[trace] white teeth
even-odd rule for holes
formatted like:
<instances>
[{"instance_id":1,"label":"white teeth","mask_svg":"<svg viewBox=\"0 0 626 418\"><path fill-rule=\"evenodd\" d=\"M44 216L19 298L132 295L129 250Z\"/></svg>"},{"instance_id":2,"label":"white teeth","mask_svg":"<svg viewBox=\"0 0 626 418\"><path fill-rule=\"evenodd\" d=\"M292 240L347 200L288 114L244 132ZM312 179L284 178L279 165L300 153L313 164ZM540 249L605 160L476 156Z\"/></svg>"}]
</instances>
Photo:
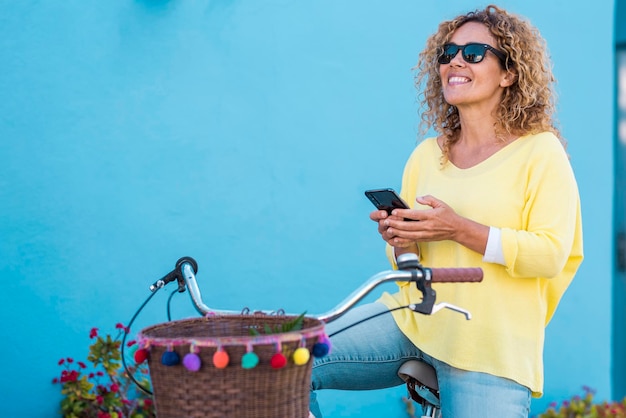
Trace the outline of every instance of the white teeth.
<instances>
[{"instance_id":1,"label":"white teeth","mask_svg":"<svg viewBox=\"0 0 626 418\"><path fill-rule=\"evenodd\" d=\"M450 83L463 83L471 81L467 78L465 77L461 77L455 76L457 77L450 77L448 81Z\"/></svg>"}]
</instances>

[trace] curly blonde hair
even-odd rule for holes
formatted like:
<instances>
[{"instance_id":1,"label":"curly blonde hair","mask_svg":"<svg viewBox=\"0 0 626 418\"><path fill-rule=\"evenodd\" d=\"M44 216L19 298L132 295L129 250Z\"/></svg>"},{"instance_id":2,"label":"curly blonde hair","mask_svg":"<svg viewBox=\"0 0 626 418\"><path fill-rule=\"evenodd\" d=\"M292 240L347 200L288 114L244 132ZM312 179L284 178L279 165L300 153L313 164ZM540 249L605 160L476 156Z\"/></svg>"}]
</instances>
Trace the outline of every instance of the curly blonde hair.
<instances>
[{"instance_id":1,"label":"curly blonde hair","mask_svg":"<svg viewBox=\"0 0 626 418\"><path fill-rule=\"evenodd\" d=\"M505 89L501 102L495 111L495 133L498 138L503 139L508 135L523 135L548 131L552 132L566 145L557 127L555 118L556 94L553 87L556 82L548 53L546 42L537 29L526 20L510 13L494 5L489 5L483 10L476 10L441 23L436 33L428 38L425 48L419 55L419 61L416 67L415 84L417 88L424 87L421 96L421 104L423 111L421 117L420 131L423 135L430 127L444 136L444 162L447 161L449 149L460 137L460 117L456 107L446 103L443 94L438 59L442 52L443 45L449 41L456 30L464 24L470 22L478 22L486 26L498 43L493 46L506 54L506 60L503 64L504 68L514 74L516 81Z\"/></svg>"}]
</instances>

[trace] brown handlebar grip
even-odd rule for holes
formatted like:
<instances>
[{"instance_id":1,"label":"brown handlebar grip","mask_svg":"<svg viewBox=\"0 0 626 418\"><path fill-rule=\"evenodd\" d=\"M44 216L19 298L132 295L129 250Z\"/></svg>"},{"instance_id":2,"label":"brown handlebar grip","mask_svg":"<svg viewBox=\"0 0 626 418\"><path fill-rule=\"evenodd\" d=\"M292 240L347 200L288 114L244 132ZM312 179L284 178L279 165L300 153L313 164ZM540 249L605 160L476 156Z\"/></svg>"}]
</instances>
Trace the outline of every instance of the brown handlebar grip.
<instances>
[{"instance_id":1,"label":"brown handlebar grip","mask_svg":"<svg viewBox=\"0 0 626 418\"><path fill-rule=\"evenodd\" d=\"M483 279L483 270L480 268L430 268L431 272L432 282L481 282Z\"/></svg>"}]
</instances>

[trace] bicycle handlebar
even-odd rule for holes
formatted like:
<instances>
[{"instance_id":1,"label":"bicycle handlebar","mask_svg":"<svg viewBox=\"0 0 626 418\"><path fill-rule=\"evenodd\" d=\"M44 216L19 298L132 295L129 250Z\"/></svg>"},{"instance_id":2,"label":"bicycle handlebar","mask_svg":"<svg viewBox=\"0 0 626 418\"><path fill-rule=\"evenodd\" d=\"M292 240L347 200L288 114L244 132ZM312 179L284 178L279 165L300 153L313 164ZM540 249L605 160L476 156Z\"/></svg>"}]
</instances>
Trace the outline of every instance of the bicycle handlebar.
<instances>
[{"instance_id":1,"label":"bicycle handlebar","mask_svg":"<svg viewBox=\"0 0 626 418\"><path fill-rule=\"evenodd\" d=\"M423 296L421 303L401 307L427 315L433 314L442 309L450 309L464 314L467 320L471 318L470 313L459 307L443 302L435 305L436 293L431 286L432 282L481 282L484 274L480 268L426 268L421 266L416 255L409 253L401 255L397 258L398 270L389 270L378 273L371 277L343 301L330 311L322 314L308 316L315 318L324 323L328 323L342 316L375 288L380 285L391 281L410 282L414 283ZM174 269L148 287L152 293L137 311L128 324L129 329L139 313L156 292L167 284L174 281L178 283L177 291L182 294L188 288L193 305L201 315L215 314L227 316L232 315L240 315L242 311L222 310L212 309L204 303L196 279L198 267L194 259L190 257L183 257L178 260ZM142 386L134 377L127 367L124 352L128 332L126 332L121 343L121 358L125 371L133 382L145 393L152 395L151 391ZM253 313L274 314L281 312L256 311ZM169 301L168 303L168 319L169 317Z\"/></svg>"},{"instance_id":2,"label":"bicycle handlebar","mask_svg":"<svg viewBox=\"0 0 626 418\"><path fill-rule=\"evenodd\" d=\"M474 282L481 282L483 278L483 271L479 268L431 268L432 282L447 283Z\"/></svg>"},{"instance_id":3,"label":"bicycle handlebar","mask_svg":"<svg viewBox=\"0 0 626 418\"><path fill-rule=\"evenodd\" d=\"M326 323L336 320L354 306L374 289L380 285L391 281L414 282L423 295L422 303L408 305L411 310L425 314L431 314L443 308L448 308L464 314L468 320L472 316L465 310L446 303L435 306L436 292L431 287L432 282L446 283L479 282L483 280L483 271L479 268L424 268L419 262L415 254L410 253L400 255L397 260L398 270L389 270L380 272L371 277L331 310L321 314L309 315ZM183 257L177 263L175 271L179 272L179 291L185 291L180 289L180 283L184 282L188 288L193 305L201 315L213 314L224 315L240 314L240 311L214 309L208 306L203 302L200 290L196 280L197 265L194 260L189 257ZM274 311L254 311L273 315Z\"/></svg>"}]
</instances>

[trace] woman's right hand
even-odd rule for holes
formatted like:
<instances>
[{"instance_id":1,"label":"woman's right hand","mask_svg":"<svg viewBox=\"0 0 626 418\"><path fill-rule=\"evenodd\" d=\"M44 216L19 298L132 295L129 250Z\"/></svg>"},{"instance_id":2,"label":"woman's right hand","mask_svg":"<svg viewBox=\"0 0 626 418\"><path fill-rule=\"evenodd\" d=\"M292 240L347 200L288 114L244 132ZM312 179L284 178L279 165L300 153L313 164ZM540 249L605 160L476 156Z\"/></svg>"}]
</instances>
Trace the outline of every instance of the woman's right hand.
<instances>
[{"instance_id":1,"label":"woman's right hand","mask_svg":"<svg viewBox=\"0 0 626 418\"><path fill-rule=\"evenodd\" d=\"M392 219L403 220L402 218L392 215L388 215L386 211L382 210L376 210L370 213L370 219L378 223L378 231L383 239L393 248L395 257L408 252L414 253L419 255L419 250L416 242L403 240L403 242L399 242L395 235L391 235L388 230L389 226L385 225L385 219Z\"/></svg>"},{"instance_id":2,"label":"woman's right hand","mask_svg":"<svg viewBox=\"0 0 626 418\"><path fill-rule=\"evenodd\" d=\"M381 236L390 246L402 248L409 247L417 246L415 242L404 239L397 239L396 235L389 232L390 227L385 220L405 221L402 217L393 215L389 215L386 211L382 210L375 210L370 213L370 219L378 224L378 231Z\"/></svg>"}]
</instances>

